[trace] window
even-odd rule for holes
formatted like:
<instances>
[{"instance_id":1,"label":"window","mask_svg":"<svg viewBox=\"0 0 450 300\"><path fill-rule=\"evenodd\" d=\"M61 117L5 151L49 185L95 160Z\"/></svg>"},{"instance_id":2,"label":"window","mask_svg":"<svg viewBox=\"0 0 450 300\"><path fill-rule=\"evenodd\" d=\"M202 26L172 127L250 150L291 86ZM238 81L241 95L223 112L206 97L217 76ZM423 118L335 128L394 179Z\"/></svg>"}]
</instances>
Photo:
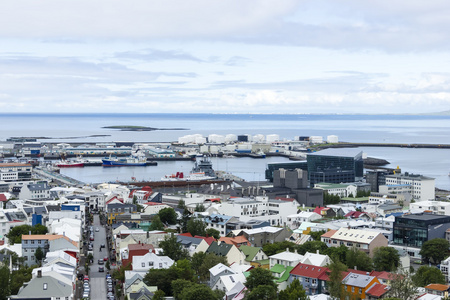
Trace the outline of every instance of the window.
<instances>
[{"instance_id":1,"label":"window","mask_svg":"<svg viewBox=\"0 0 450 300\"><path fill-rule=\"evenodd\" d=\"M143 267L145 267L145 262L142 262L141 265Z\"/></svg>"},{"instance_id":2,"label":"window","mask_svg":"<svg viewBox=\"0 0 450 300\"><path fill-rule=\"evenodd\" d=\"M159 263L159 268L162 268L163 267L162 263Z\"/></svg>"},{"instance_id":3,"label":"window","mask_svg":"<svg viewBox=\"0 0 450 300\"><path fill-rule=\"evenodd\" d=\"M355 289L352 285L351 289L352 293L354 293Z\"/></svg>"},{"instance_id":4,"label":"window","mask_svg":"<svg viewBox=\"0 0 450 300\"><path fill-rule=\"evenodd\" d=\"M362 290L363 289L359 288L359 294L362 294Z\"/></svg>"},{"instance_id":5,"label":"window","mask_svg":"<svg viewBox=\"0 0 450 300\"><path fill-rule=\"evenodd\" d=\"M47 285L48 287L47 283L43 283L43 290L47 290Z\"/></svg>"}]
</instances>

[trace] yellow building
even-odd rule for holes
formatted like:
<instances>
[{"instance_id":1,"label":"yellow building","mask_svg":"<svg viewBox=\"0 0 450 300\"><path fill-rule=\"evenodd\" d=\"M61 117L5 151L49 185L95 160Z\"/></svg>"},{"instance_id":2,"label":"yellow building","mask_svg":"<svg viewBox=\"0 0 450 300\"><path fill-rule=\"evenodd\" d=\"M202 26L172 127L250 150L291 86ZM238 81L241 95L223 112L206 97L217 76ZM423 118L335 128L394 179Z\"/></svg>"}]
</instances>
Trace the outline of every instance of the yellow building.
<instances>
[{"instance_id":1,"label":"yellow building","mask_svg":"<svg viewBox=\"0 0 450 300\"><path fill-rule=\"evenodd\" d=\"M342 283L345 293L345 299L348 300L361 299L365 299L366 295L366 290L376 283L380 283L378 279L374 276L364 275L350 272L342 281Z\"/></svg>"}]
</instances>

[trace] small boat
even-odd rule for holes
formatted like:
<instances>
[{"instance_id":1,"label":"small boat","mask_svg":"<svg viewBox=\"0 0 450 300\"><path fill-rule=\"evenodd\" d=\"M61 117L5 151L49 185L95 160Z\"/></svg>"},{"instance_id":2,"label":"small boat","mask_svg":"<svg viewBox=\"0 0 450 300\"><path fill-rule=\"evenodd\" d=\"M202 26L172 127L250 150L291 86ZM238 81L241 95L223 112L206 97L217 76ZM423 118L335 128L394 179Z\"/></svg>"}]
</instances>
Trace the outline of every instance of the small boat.
<instances>
[{"instance_id":1,"label":"small boat","mask_svg":"<svg viewBox=\"0 0 450 300\"><path fill-rule=\"evenodd\" d=\"M80 167L84 167L84 163L75 161L67 161L63 160L57 163L56 162L56 166L60 168L65 168Z\"/></svg>"},{"instance_id":2,"label":"small boat","mask_svg":"<svg viewBox=\"0 0 450 300\"><path fill-rule=\"evenodd\" d=\"M102 161L102 166L145 166L147 165L147 161L146 157L142 157L130 156L124 158L120 158L113 156L108 157L110 158L103 158Z\"/></svg>"}]
</instances>

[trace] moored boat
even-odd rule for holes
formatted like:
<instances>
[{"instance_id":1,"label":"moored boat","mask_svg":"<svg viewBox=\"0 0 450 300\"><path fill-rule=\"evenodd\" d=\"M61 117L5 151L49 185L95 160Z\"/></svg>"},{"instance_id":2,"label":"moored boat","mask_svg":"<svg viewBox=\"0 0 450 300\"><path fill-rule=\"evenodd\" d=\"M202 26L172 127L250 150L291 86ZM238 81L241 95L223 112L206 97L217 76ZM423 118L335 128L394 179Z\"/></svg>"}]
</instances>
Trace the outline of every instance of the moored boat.
<instances>
[{"instance_id":1,"label":"moored boat","mask_svg":"<svg viewBox=\"0 0 450 300\"><path fill-rule=\"evenodd\" d=\"M114 156L110 156L110 157L102 159L102 166L146 166L147 164L147 160L145 157L141 157L131 156L123 158L119 158Z\"/></svg>"},{"instance_id":2,"label":"moored boat","mask_svg":"<svg viewBox=\"0 0 450 300\"><path fill-rule=\"evenodd\" d=\"M72 161L61 161L57 163L56 162L56 166L60 168L65 168L80 167L84 167L84 163L80 162Z\"/></svg>"}]
</instances>

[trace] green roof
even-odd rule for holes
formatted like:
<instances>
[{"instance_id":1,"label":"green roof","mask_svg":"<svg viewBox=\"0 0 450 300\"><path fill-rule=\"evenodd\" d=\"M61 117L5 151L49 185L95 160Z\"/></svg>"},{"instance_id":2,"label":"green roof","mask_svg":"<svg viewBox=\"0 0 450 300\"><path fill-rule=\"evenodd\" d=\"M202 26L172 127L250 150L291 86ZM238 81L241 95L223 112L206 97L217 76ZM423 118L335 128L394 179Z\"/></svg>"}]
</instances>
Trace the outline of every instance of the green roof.
<instances>
[{"instance_id":1,"label":"green roof","mask_svg":"<svg viewBox=\"0 0 450 300\"><path fill-rule=\"evenodd\" d=\"M294 267L290 266L289 266L285 268L287 269L286 270L279 279L276 280L277 283L281 283L282 282L287 281L290 275L290 270L291 272Z\"/></svg>"},{"instance_id":2,"label":"green roof","mask_svg":"<svg viewBox=\"0 0 450 300\"><path fill-rule=\"evenodd\" d=\"M261 247L256 247L243 245L239 247L239 250L246 256L245 260L248 261L253 261L254 258L261 249Z\"/></svg>"},{"instance_id":3,"label":"green roof","mask_svg":"<svg viewBox=\"0 0 450 300\"><path fill-rule=\"evenodd\" d=\"M350 197L343 197L342 199L341 197L341 202L342 200L347 201L355 202L368 201L369 199L369 197L360 197L356 198Z\"/></svg>"},{"instance_id":4,"label":"green roof","mask_svg":"<svg viewBox=\"0 0 450 300\"><path fill-rule=\"evenodd\" d=\"M270 270L271 272L276 273L280 273L280 274L284 272L286 269L284 265L279 264L275 264Z\"/></svg>"},{"instance_id":5,"label":"green roof","mask_svg":"<svg viewBox=\"0 0 450 300\"><path fill-rule=\"evenodd\" d=\"M270 263L270 259L266 259L262 260L258 260L254 262L256 262L262 265L266 265Z\"/></svg>"},{"instance_id":6,"label":"green roof","mask_svg":"<svg viewBox=\"0 0 450 300\"><path fill-rule=\"evenodd\" d=\"M243 273L246 279L250 274L250 271L245 271L247 272L243 272Z\"/></svg>"},{"instance_id":7,"label":"green roof","mask_svg":"<svg viewBox=\"0 0 450 300\"><path fill-rule=\"evenodd\" d=\"M329 183L325 183L321 182L323 183L317 183L317 185L321 185L316 188L319 188L324 189L341 188L346 188L349 186L347 185L341 184Z\"/></svg>"}]
</instances>

